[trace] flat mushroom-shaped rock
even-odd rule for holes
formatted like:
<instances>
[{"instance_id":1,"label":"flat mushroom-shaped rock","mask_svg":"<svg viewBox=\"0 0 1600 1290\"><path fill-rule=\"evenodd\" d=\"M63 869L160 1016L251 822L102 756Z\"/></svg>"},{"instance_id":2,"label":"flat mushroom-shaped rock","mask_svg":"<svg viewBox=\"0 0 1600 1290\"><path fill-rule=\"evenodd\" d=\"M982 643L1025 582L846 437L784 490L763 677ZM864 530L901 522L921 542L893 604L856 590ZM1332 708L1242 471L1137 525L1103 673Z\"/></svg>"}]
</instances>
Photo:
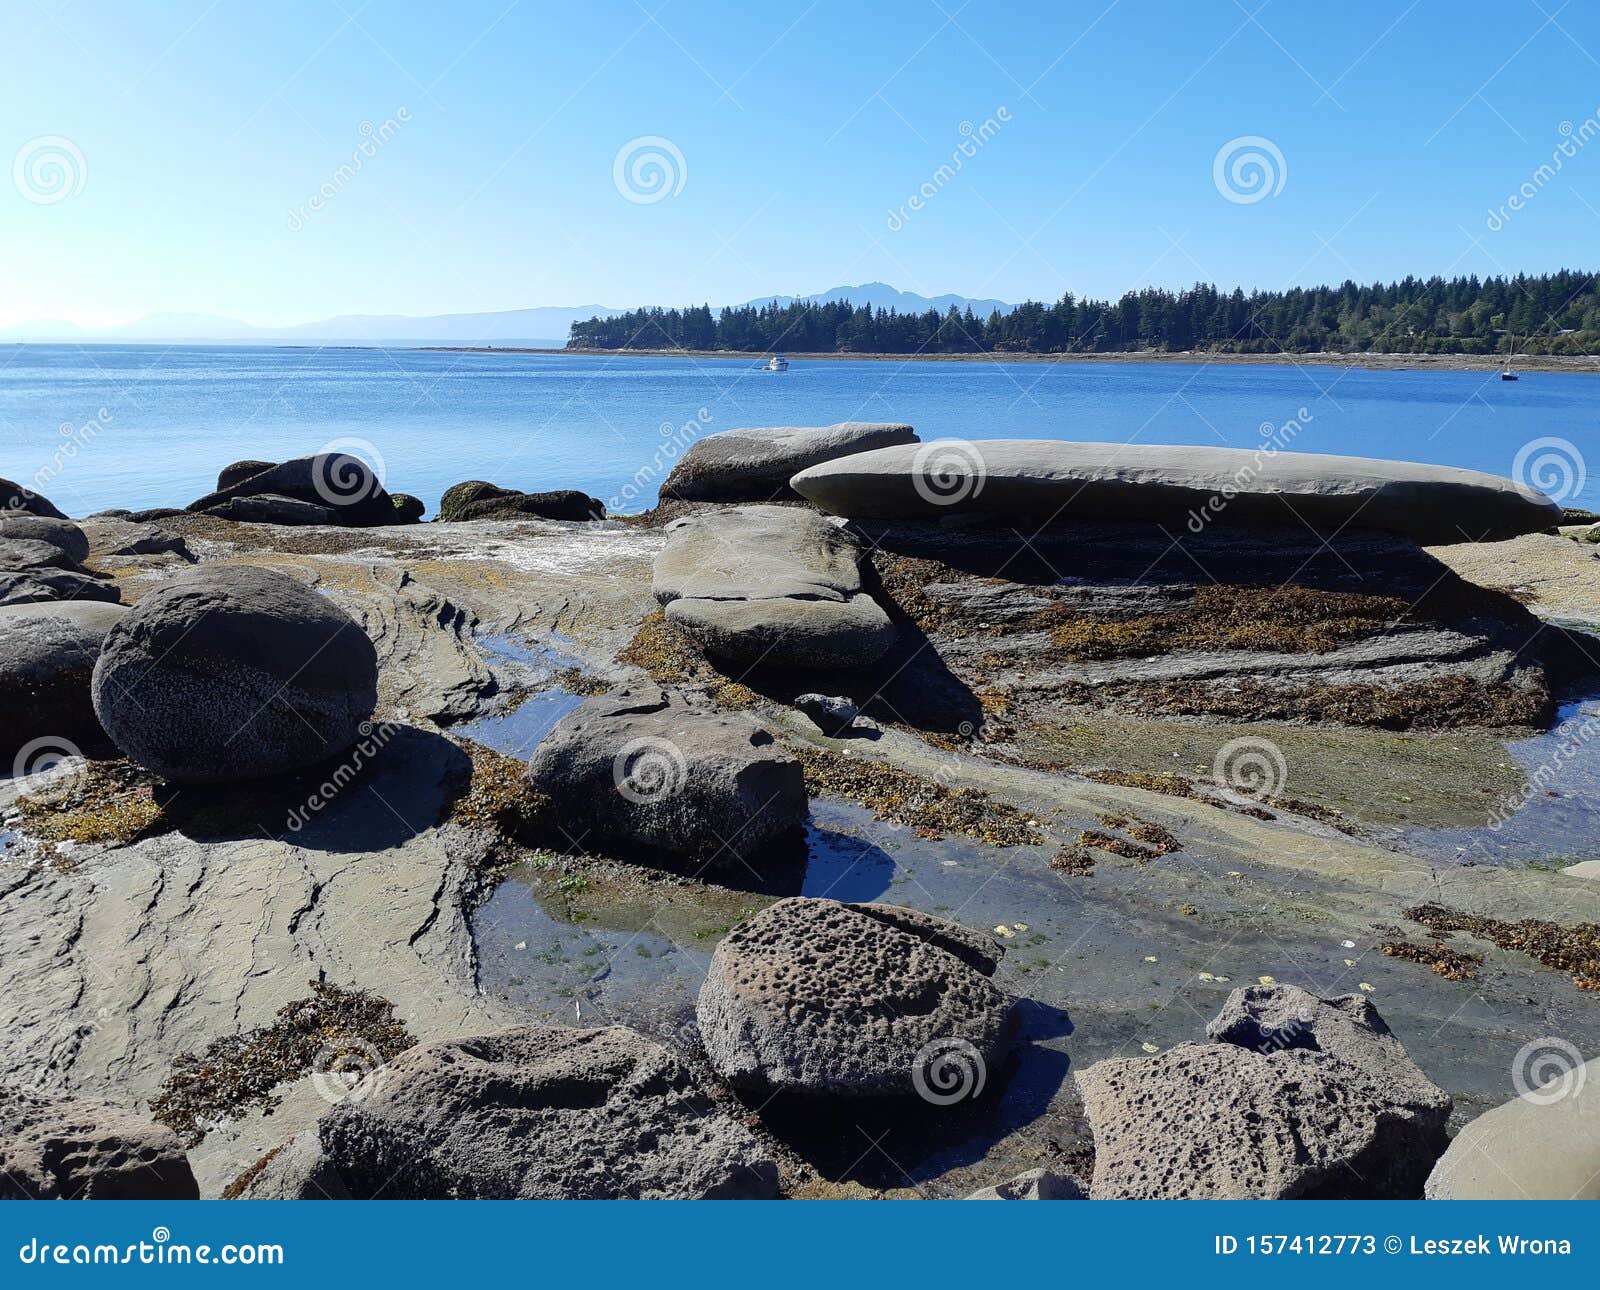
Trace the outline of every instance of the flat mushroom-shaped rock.
<instances>
[{"instance_id":1,"label":"flat mushroom-shaped rock","mask_svg":"<svg viewBox=\"0 0 1600 1290\"><path fill-rule=\"evenodd\" d=\"M856 518L936 517L960 513L1063 519L1162 520L1196 531L1212 523L1311 527L1329 535L1347 525L1393 531L1426 545L1502 539L1553 528L1561 522L1560 508L1545 495L1501 477L1459 468L1344 456L1207 447L999 439L978 441L948 440L875 450L810 467L791 478L795 492L827 511Z\"/></svg>"},{"instance_id":2,"label":"flat mushroom-shaped rock","mask_svg":"<svg viewBox=\"0 0 1600 1290\"><path fill-rule=\"evenodd\" d=\"M197 1184L177 1136L169 1129L109 1103L98 1100L51 1095L0 1084L0 1199L197 1200Z\"/></svg>"},{"instance_id":3,"label":"flat mushroom-shaped rock","mask_svg":"<svg viewBox=\"0 0 1600 1290\"><path fill-rule=\"evenodd\" d=\"M663 498L704 501L757 502L792 499L795 495L788 485L792 475L808 467L851 454L894 445L917 442L917 435L909 424L846 422L823 427L773 427L732 429L700 438L687 449L660 490Z\"/></svg>"},{"instance_id":4,"label":"flat mushroom-shaped rock","mask_svg":"<svg viewBox=\"0 0 1600 1290\"><path fill-rule=\"evenodd\" d=\"M850 667L869 664L881 657L895 640L895 629L882 608L862 587L859 569L860 547L847 533L803 507L746 506L682 518L667 525L667 542L654 564L652 589L670 621L711 655L743 664L806 668Z\"/></svg>"},{"instance_id":5,"label":"flat mushroom-shaped rock","mask_svg":"<svg viewBox=\"0 0 1600 1290\"><path fill-rule=\"evenodd\" d=\"M698 1023L712 1066L734 1085L758 1091L853 1096L920 1095L936 1105L976 1096L1004 1059L1012 1034L1011 1000L987 977L995 964L996 946L969 930L930 915L893 907L797 897L781 900L735 927L716 949L696 1006Z\"/></svg>"},{"instance_id":6,"label":"flat mushroom-shaped rock","mask_svg":"<svg viewBox=\"0 0 1600 1290\"><path fill-rule=\"evenodd\" d=\"M1093 1199L1164 1199L1415 1198L1444 1145L1451 1098L1420 1072L1364 995L1321 1000L1296 986L1237 989L1207 1031L1219 1042L1180 1044L1156 1056L1100 1061L1075 1075L1096 1144Z\"/></svg>"},{"instance_id":7,"label":"flat mushroom-shaped rock","mask_svg":"<svg viewBox=\"0 0 1600 1290\"><path fill-rule=\"evenodd\" d=\"M1437 1200L1600 1200L1600 1057L1581 1065L1568 1063L1569 1055L1552 1046L1545 1055L1565 1067L1556 1077L1469 1122L1451 1143L1427 1179L1425 1196Z\"/></svg>"},{"instance_id":8,"label":"flat mushroom-shaped rock","mask_svg":"<svg viewBox=\"0 0 1600 1290\"><path fill-rule=\"evenodd\" d=\"M776 1195L777 1166L747 1127L708 1100L686 1065L663 1046L625 1027L579 1028L529 1026L476 1037L418 1045L376 1071L317 1123L315 1144L294 1140L280 1169L269 1161L246 1195L338 1194L339 1186L354 1199L766 1199Z\"/></svg>"},{"instance_id":9,"label":"flat mushroom-shaped rock","mask_svg":"<svg viewBox=\"0 0 1600 1290\"><path fill-rule=\"evenodd\" d=\"M758 864L774 839L802 828L809 806L800 763L754 722L688 704L681 695L652 686L619 689L587 700L564 718L541 743L528 768L530 784L549 797L553 821L576 844L667 852L719 865Z\"/></svg>"},{"instance_id":10,"label":"flat mushroom-shaped rock","mask_svg":"<svg viewBox=\"0 0 1600 1290\"><path fill-rule=\"evenodd\" d=\"M0 607L0 711L6 714L6 732L0 739L0 749L8 757L26 742L47 737L80 745L102 735L91 701L91 676L105 636L128 611L124 606L96 601L58 601Z\"/></svg>"},{"instance_id":11,"label":"flat mushroom-shaped rock","mask_svg":"<svg viewBox=\"0 0 1600 1290\"><path fill-rule=\"evenodd\" d=\"M75 570L41 566L8 570L0 568L0 606L60 601L91 601L116 602L121 599L118 584Z\"/></svg>"},{"instance_id":12,"label":"flat mushroom-shaped rock","mask_svg":"<svg viewBox=\"0 0 1600 1290\"><path fill-rule=\"evenodd\" d=\"M281 573L257 566L205 566L184 572L145 596L106 636L93 675L93 705L106 732L127 757L174 782L211 783L250 779L301 770L345 750L358 736L376 705L377 669L375 646L358 624L336 604Z\"/></svg>"}]
</instances>

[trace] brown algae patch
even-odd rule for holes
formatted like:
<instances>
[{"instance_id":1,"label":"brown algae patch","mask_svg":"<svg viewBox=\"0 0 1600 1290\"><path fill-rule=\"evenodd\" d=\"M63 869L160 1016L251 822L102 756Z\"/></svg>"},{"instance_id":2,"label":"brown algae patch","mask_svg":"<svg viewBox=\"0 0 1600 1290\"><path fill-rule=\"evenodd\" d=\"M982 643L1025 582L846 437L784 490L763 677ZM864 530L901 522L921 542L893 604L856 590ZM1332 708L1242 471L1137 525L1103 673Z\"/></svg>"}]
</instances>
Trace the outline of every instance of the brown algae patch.
<instances>
[{"instance_id":1,"label":"brown algae patch","mask_svg":"<svg viewBox=\"0 0 1600 1290\"><path fill-rule=\"evenodd\" d=\"M388 1000L364 991L343 989L331 983L311 981L312 995L283 1005L272 1024L215 1040L199 1053L182 1053L174 1059L172 1072L151 1105L153 1117L173 1130L189 1147L198 1144L212 1127L254 1106L270 1112L279 1102L272 1092L278 1085L315 1073L346 1086L416 1043Z\"/></svg>"},{"instance_id":2,"label":"brown algae patch","mask_svg":"<svg viewBox=\"0 0 1600 1290\"><path fill-rule=\"evenodd\" d=\"M548 811L549 799L530 785L526 761L490 749L471 740L461 739L459 743L472 761L471 779L466 790L450 807L449 818L465 826L489 830L500 839L519 840L535 836Z\"/></svg>"},{"instance_id":3,"label":"brown algae patch","mask_svg":"<svg viewBox=\"0 0 1600 1290\"><path fill-rule=\"evenodd\" d=\"M1093 614L1057 606L1043 612L1033 625L1049 627L1053 644L1072 660L1098 660L1156 656L1180 650L1217 651L1267 651L1281 653L1326 653L1350 641L1379 633L1408 613L1408 603L1396 597L1325 591L1304 587L1263 588L1212 585L1197 587L1191 599L1168 613L1131 615Z\"/></svg>"},{"instance_id":4,"label":"brown algae patch","mask_svg":"<svg viewBox=\"0 0 1600 1290\"><path fill-rule=\"evenodd\" d=\"M1096 861L1092 853L1082 844L1062 847L1050 861L1050 868L1073 877L1090 877L1094 872Z\"/></svg>"},{"instance_id":5,"label":"brown algae patch","mask_svg":"<svg viewBox=\"0 0 1600 1290\"><path fill-rule=\"evenodd\" d=\"M1444 979L1461 981L1476 979L1483 962L1482 956L1436 943L1421 945L1404 941L1382 942L1378 947L1385 955L1425 965Z\"/></svg>"},{"instance_id":6,"label":"brown algae patch","mask_svg":"<svg viewBox=\"0 0 1600 1290\"><path fill-rule=\"evenodd\" d=\"M22 831L46 843L123 844L163 831L163 811L153 795L154 780L128 760L84 761L81 770L54 781L45 792L18 797Z\"/></svg>"},{"instance_id":7,"label":"brown algae patch","mask_svg":"<svg viewBox=\"0 0 1600 1290\"><path fill-rule=\"evenodd\" d=\"M617 656L617 662L640 668L656 682L673 686L689 685L705 689L719 707L747 710L756 704L758 696L752 689L717 672L699 651L667 622L664 611L655 610L642 621L633 639Z\"/></svg>"},{"instance_id":8,"label":"brown algae patch","mask_svg":"<svg viewBox=\"0 0 1600 1290\"><path fill-rule=\"evenodd\" d=\"M1522 953L1549 967L1571 974L1575 985L1584 990L1600 991L1600 924L1586 923L1565 927L1545 920L1531 919L1509 922L1452 909L1429 902L1404 910L1405 917L1435 931L1446 932L1462 931L1508 950Z\"/></svg>"},{"instance_id":9,"label":"brown algae patch","mask_svg":"<svg viewBox=\"0 0 1600 1290\"><path fill-rule=\"evenodd\" d=\"M1043 842L1040 823L1013 805L993 798L982 790L966 787L952 788L885 763L868 761L804 746L796 751L804 769L807 791L813 796L826 793L848 799L872 811L878 820L904 825L917 835L934 841L949 833L956 833L1000 847Z\"/></svg>"}]
</instances>

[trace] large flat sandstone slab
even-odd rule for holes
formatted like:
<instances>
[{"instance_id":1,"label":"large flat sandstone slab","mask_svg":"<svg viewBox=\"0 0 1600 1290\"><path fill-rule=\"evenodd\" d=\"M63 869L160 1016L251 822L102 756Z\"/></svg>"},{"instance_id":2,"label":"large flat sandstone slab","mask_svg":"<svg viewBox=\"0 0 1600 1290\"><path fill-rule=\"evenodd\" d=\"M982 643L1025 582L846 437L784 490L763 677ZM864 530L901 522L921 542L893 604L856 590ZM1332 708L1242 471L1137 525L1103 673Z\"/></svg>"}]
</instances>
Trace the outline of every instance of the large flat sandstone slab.
<instances>
[{"instance_id":1,"label":"large flat sandstone slab","mask_svg":"<svg viewBox=\"0 0 1600 1290\"><path fill-rule=\"evenodd\" d=\"M911 426L888 423L846 422L824 427L774 427L733 429L702 438L689 447L660 490L663 497L707 501L765 501L792 497L788 479L799 470L843 456L897 444L916 443L917 437Z\"/></svg>"},{"instance_id":2,"label":"large flat sandstone slab","mask_svg":"<svg viewBox=\"0 0 1600 1290\"><path fill-rule=\"evenodd\" d=\"M1109 518L1170 520L1196 532L1210 524L1308 525L1327 533L1350 527L1385 529L1427 544L1498 540L1554 527L1561 519L1559 507L1544 495L1503 478L1459 468L1344 456L1222 448L1036 440L948 441L883 448L808 467L790 479L795 492L829 512L860 518L890 518L972 513L1068 520Z\"/></svg>"}]
</instances>

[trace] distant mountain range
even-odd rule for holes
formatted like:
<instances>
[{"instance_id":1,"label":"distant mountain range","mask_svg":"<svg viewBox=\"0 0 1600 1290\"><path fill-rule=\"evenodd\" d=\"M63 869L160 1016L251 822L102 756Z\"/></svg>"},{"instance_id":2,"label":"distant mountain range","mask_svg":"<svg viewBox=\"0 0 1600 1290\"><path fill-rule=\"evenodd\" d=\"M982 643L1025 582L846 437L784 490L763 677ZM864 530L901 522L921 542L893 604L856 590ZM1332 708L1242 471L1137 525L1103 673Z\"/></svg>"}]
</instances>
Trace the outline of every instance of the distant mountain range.
<instances>
[{"instance_id":1,"label":"distant mountain range","mask_svg":"<svg viewBox=\"0 0 1600 1290\"><path fill-rule=\"evenodd\" d=\"M625 311L602 304L426 316L390 315L344 315L286 327L261 327L225 317L194 314L155 314L118 327L86 329L67 322L42 320L0 329L0 340L154 343L165 342L275 344L423 345L427 344L565 346L571 323L595 317L612 317ZM994 311L1008 312L1014 307L1004 302L947 294L929 298L881 283L836 287L817 295L760 297L744 304L844 301L904 312L946 311L952 305L985 318Z\"/></svg>"}]
</instances>

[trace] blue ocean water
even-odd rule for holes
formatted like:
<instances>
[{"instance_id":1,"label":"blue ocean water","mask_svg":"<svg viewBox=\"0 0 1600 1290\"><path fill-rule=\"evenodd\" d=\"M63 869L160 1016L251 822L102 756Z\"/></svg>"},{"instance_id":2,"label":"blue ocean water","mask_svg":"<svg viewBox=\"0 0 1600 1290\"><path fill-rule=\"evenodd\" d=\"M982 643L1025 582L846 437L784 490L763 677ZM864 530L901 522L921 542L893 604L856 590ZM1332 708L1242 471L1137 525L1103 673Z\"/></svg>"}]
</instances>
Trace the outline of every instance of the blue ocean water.
<instances>
[{"instance_id":1,"label":"blue ocean water","mask_svg":"<svg viewBox=\"0 0 1600 1290\"><path fill-rule=\"evenodd\" d=\"M211 489L220 466L241 458L281 459L350 440L377 450L389 490L419 495L432 511L446 486L474 477L525 490L580 487L625 512L647 508L676 455L693 437L739 426L829 423L848 419L909 421L924 438L1040 437L1250 447L1294 421L1289 450L1387 457L1456 465L1512 476L1519 451L1536 439L1563 439L1576 450L1556 449L1556 472L1533 479L1569 506L1600 506L1600 441L1595 434L1600 375L1528 373L1508 384L1495 373L1207 363L1043 363L796 360L787 373L756 372L753 359L457 353L398 349L0 344L0 476L30 482L74 516L113 506L183 505Z\"/></svg>"}]
</instances>

